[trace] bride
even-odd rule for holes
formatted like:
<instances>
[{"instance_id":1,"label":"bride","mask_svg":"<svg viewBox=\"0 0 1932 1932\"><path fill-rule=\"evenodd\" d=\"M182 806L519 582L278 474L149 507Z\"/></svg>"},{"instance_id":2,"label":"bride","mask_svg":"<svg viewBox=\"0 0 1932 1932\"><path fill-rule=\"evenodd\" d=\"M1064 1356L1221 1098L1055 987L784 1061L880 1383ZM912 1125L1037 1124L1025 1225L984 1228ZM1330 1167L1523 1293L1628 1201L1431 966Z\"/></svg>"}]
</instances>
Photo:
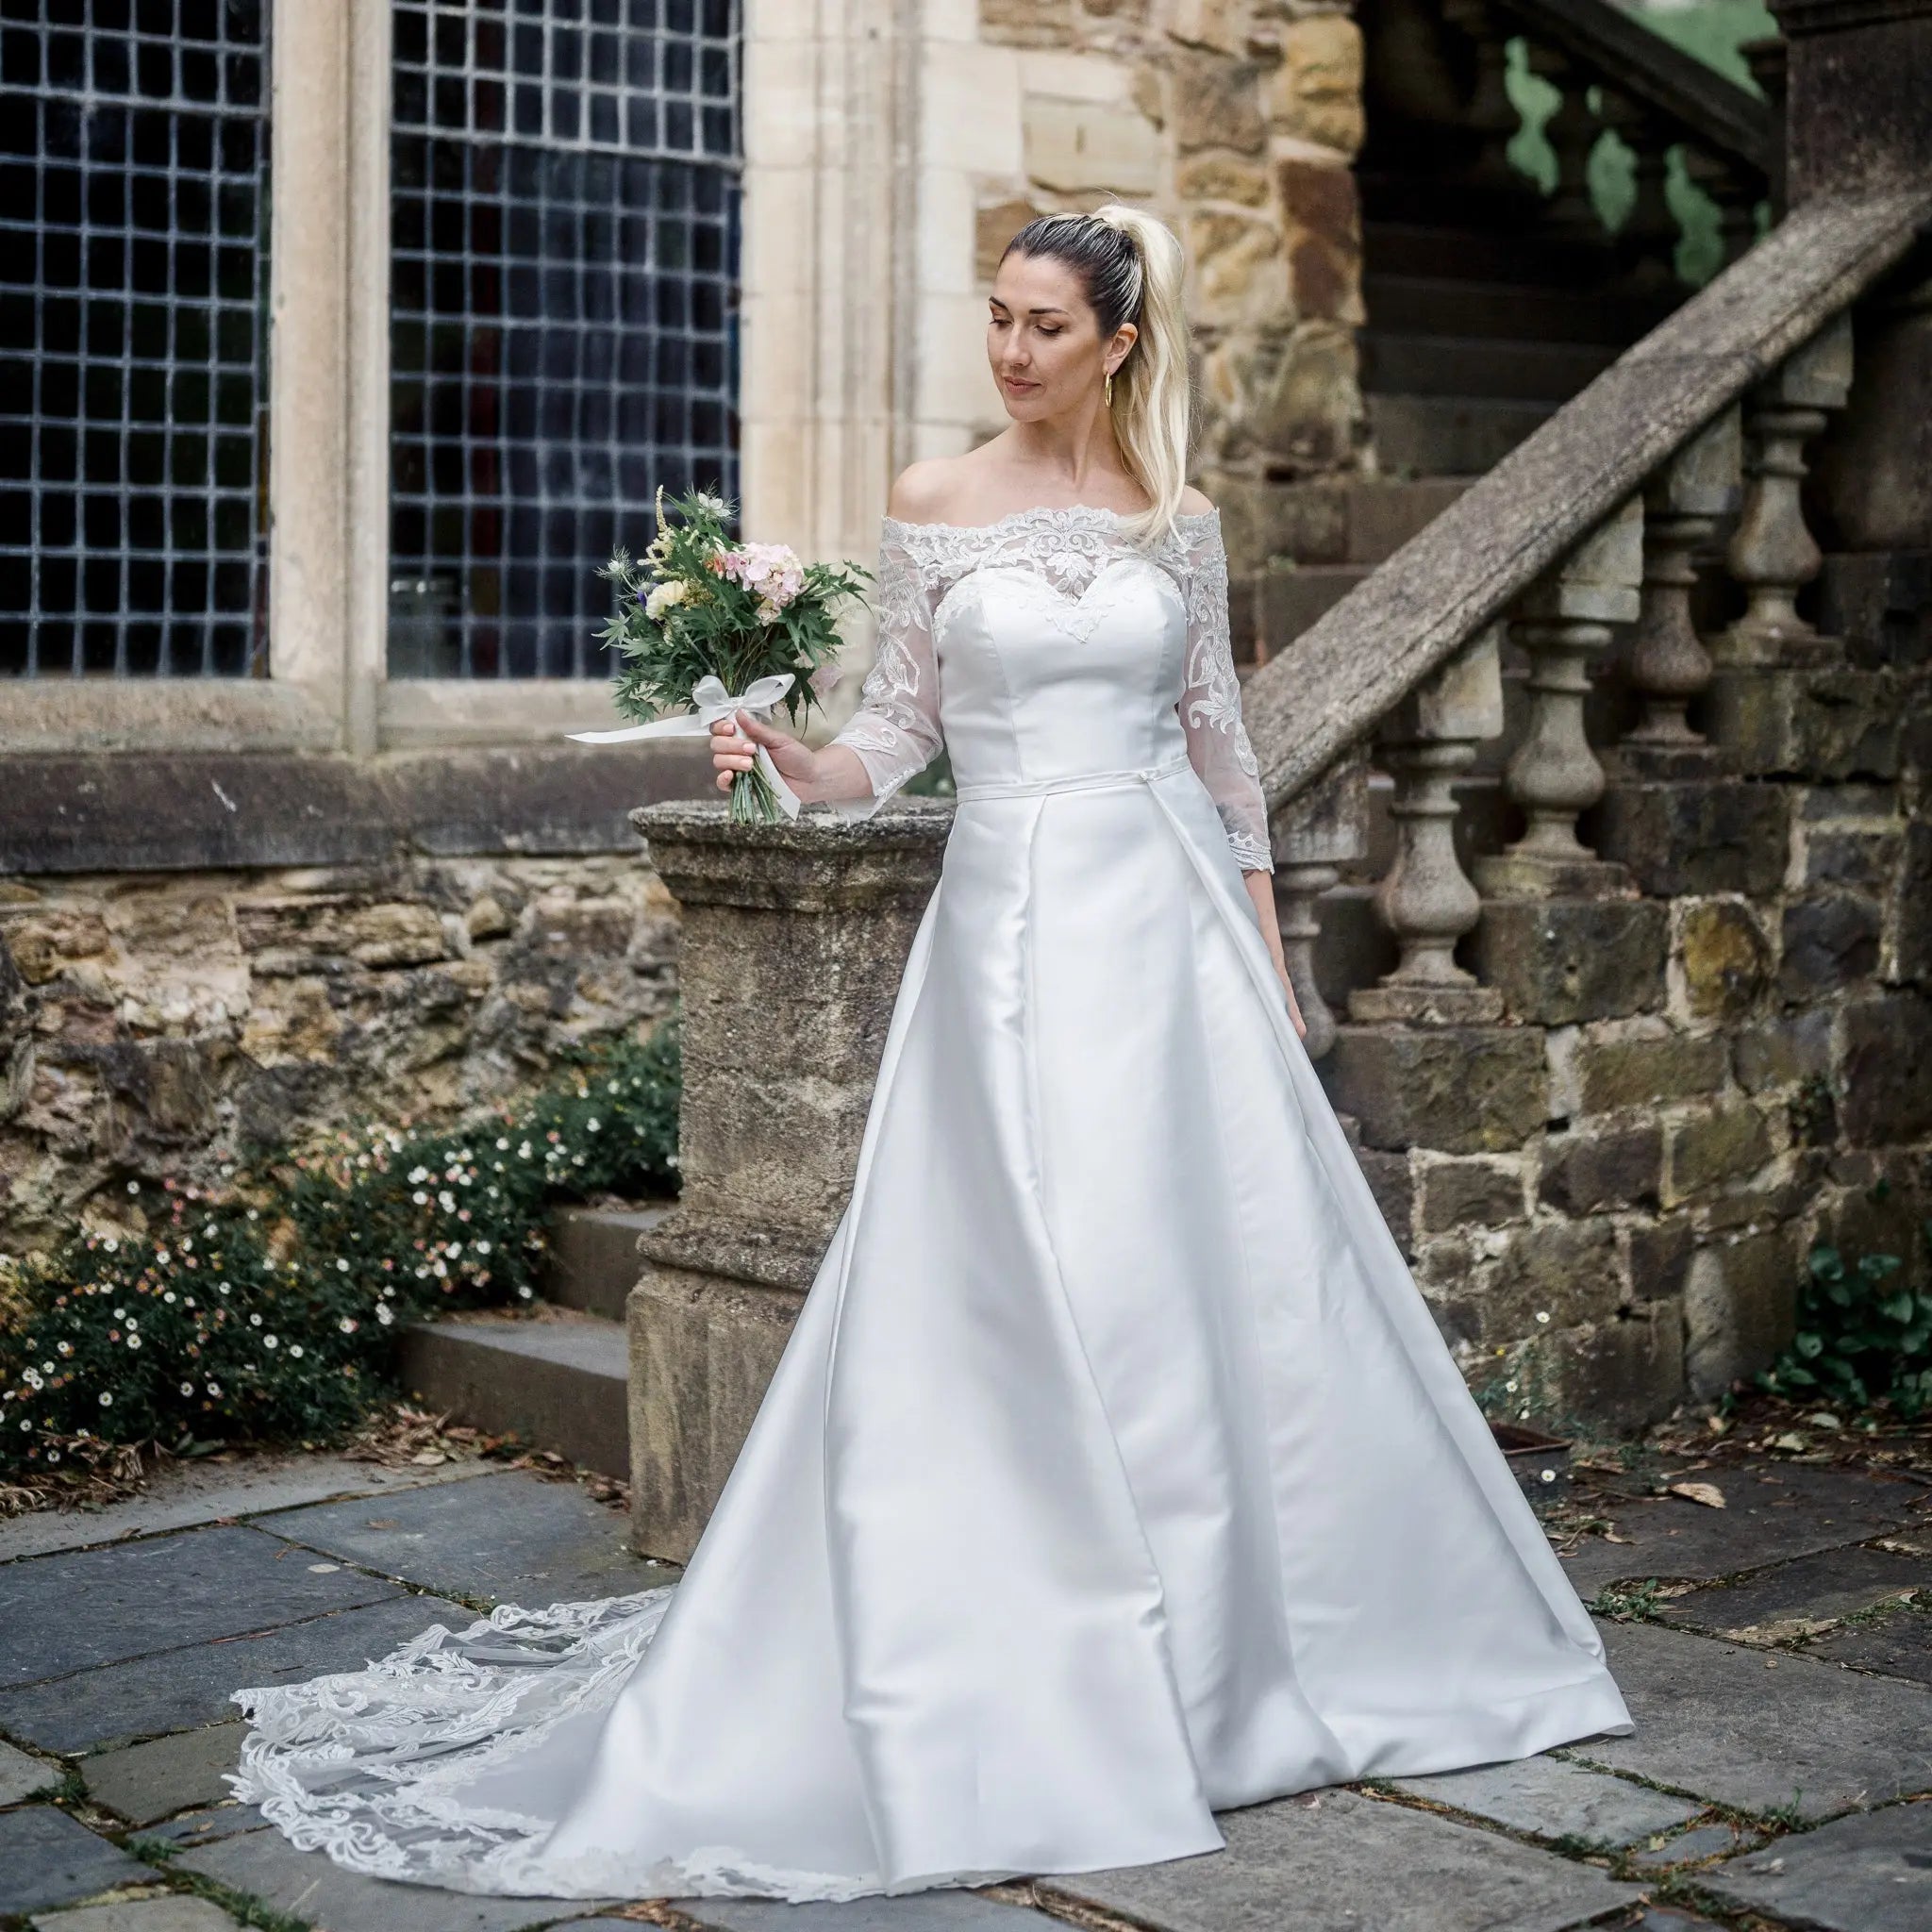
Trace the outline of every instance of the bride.
<instances>
[{"instance_id":1,"label":"bride","mask_svg":"<svg viewBox=\"0 0 1932 1932\"><path fill-rule=\"evenodd\" d=\"M845 1208L709 1528L674 1590L497 1614L458 1634L439 1626L367 1670L236 1694L253 1720L235 1786L293 1840L361 1872L475 1891L578 1897L739 1893L823 1900L1167 1860L1221 1847L1214 1812L1317 1786L1511 1759L1631 1724L1592 1625L1517 1487L1405 1266L1307 1057L1274 914L1266 811L1230 658L1224 550L1214 508L1184 483L1190 402L1180 244L1148 214L1113 206L1034 220L1009 243L991 291L987 349L1011 426L969 456L914 463L895 483L881 534L879 646L855 717L821 750L741 711L710 739L720 786L763 743L801 799L861 817L947 746L958 792L941 874L909 949Z\"/></svg>"}]
</instances>

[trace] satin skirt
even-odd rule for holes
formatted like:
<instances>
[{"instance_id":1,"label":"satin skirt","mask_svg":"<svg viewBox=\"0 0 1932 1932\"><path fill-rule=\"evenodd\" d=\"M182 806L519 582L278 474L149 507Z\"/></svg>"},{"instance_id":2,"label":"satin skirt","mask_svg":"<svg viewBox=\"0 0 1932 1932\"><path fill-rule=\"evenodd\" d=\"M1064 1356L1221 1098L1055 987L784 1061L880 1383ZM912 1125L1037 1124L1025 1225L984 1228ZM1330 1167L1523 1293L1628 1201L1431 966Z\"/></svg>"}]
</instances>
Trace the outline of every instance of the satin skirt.
<instances>
[{"instance_id":1,"label":"satin skirt","mask_svg":"<svg viewBox=\"0 0 1932 1932\"><path fill-rule=\"evenodd\" d=\"M478 1891L569 1896L738 1893L824 1899L1144 1863L1217 1849L1215 1810L1337 1782L1500 1761L1632 1725L1594 1629L1491 1434L1403 1261L1301 1044L1209 795L1184 761L1039 786L962 787L939 880L909 948L848 1202L712 1523L675 1589L602 1604L506 1611L462 1634L437 1629L370 1671L237 1695L254 1719L236 1788L294 1839L358 1870Z\"/></svg>"}]
</instances>

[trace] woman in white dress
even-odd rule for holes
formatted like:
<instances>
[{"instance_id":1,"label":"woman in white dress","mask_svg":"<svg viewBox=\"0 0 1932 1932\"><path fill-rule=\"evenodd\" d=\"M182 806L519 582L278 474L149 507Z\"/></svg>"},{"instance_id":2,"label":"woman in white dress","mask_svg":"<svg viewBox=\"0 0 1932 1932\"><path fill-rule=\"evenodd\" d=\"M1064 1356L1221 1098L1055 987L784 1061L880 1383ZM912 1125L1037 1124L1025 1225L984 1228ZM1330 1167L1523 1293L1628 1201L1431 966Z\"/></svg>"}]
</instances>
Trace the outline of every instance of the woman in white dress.
<instances>
[{"instance_id":1,"label":"woman in white dress","mask_svg":"<svg viewBox=\"0 0 1932 1932\"><path fill-rule=\"evenodd\" d=\"M237 1694L253 1718L237 1786L296 1842L369 1873L478 1891L567 1896L739 1893L826 1899L1152 1862L1219 1848L1215 1811L1330 1783L1507 1760L1631 1724L1601 1644L1437 1331L1307 1060L1273 910L1266 814L1229 655L1225 558L1215 510L1184 484L1189 393L1179 243L1151 216L1117 207L1034 221L1011 243L993 285L987 345L1011 426L967 457L914 464L895 484L881 542L879 647L856 716L821 750L742 714L710 741L721 787L761 739L800 797L862 817L946 745L958 795L940 878L910 945L845 1209L711 1524L675 1590L497 1615L460 1634L438 1628L369 1670Z\"/></svg>"}]
</instances>

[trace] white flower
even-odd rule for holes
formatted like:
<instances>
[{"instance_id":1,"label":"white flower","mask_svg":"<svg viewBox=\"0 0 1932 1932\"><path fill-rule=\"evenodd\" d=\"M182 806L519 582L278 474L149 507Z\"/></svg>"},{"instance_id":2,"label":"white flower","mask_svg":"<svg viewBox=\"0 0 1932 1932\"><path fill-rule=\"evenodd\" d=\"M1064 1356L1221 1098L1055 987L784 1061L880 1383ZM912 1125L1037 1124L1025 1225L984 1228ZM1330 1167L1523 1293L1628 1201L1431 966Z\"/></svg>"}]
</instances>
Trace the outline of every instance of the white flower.
<instances>
[{"instance_id":1,"label":"white flower","mask_svg":"<svg viewBox=\"0 0 1932 1932\"><path fill-rule=\"evenodd\" d=\"M131 1180L126 1184L127 1191L131 1194L138 1194L140 1191L140 1184L136 1181Z\"/></svg>"},{"instance_id":2,"label":"white flower","mask_svg":"<svg viewBox=\"0 0 1932 1932\"><path fill-rule=\"evenodd\" d=\"M43 1388L43 1379L40 1372L31 1367L25 1371L22 1378L26 1387L36 1391Z\"/></svg>"},{"instance_id":3,"label":"white flower","mask_svg":"<svg viewBox=\"0 0 1932 1932\"><path fill-rule=\"evenodd\" d=\"M113 1398L111 1393L108 1391L102 1391L98 1397L99 1406L105 1408L112 1406Z\"/></svg>"},{"instance_id":4,"label":"white flower","mask_svg":"<svg viewBox=\"0 0 1932 1932\"><path fill-rule=\"evenodd\" d=\"M115 1253L118 1249L118 1241L115 1237L109 1236L104 1239L102 1245L108 1253Z\"/></svg>"},{"instance_id":5,"label":"white flower","mask_svg":"<svg viewBox=\"0 0 1932 1932\"><path fill-rule=\"evenodd\" d=\"M488 1255L491 1250L491 1243L487 1240L479 1240L472 1244L476 1254L481 1255Z\"/></svg>"},{"instance_id":6,"label":"white flower","mask_svg":"<svg viewBox=\"0 0 1932 1932\"><path fill-rule=\"evenodd\" d=\"M409 1173L407 1178L410 1185L419 1185L429 1177L429 1171L425 1167L419 1165Z\"/></svg>"},{"instance_id":7,"label":"white flower","mask_svg":"<svg viewBox=\"0 0 1932 1932\"><path fill-rule=\"evenodd\" d=\"M124 1307L117 1307L113 1311L114 1317L117 1321L125 1321L126 1318L125 1311Z\"/></svg>"},{"instance_id":8,"label":"white flower","mask_svg":"<svg viewBox=\"0 0 1932 1932\"><path fill-rule=\"evenodd\" d=\"M247 1211L247 1219L252 1222L258 1219L258 1210L251 1207Z\"/></svg>"},{"instance_id":9,"label":"white flower","mask_svg":"<svg viewBox=\"0 0 1932 1932\"><path fill-rule=\"evenodd\" d=\"M61 1459L59 1451L53 1449L49 1449L46 1454L45 1459L48 1464L58 1464Z\"/></svg>"},{"instance_id":10,"label":"white flower","mask_svg":"<svg viewBox=\"0 0 1932 1932\"><path fill-rule=\"evenodd\" d=\"M355 1333L358 1324L352 1317L342 1317L339 1323L339 1330L345 1335Z\"/></svg>"},{"instance_id":11,"label":"white flower","mask_svg":"<svg viewBox=\"0 0 1932 1932\"><path fill-rule=\"evenodd\" d=\"M376 1318L379 1324L385 1326L392 1324L393 1316L387 1303L378 1303L376 1309Z\"/></svg>"},{"instance_id":12,"label":"white flower","mask_svg":"<svg viewBox=\"0 0 1932 1932\"><path fill-rule=\"evenodd\" d=\"M499 1138L494 1144L498 1151L508 1150L510 1143L507 1138Z\"/></svg>"},{"instance_id":13,"label":"white flower","mask_svg":"<svg viewBox=\"0 0 1932 1932\"><path fill-rule=\"evenodd\" d=\"M134 1317L126 1317L125 1325L129 1331L137 1331L139 1327L139 1320Z\"/></svg>"},{"instance_id":14,"label":"white flower","mask_svg":"<svg viewBox=\"0 0 1932 1932\"><path fill-rule=\"evenodd\" d=\"M184 1397L192 1397L194 1392L194 1385L191 1382L184 1382L179 1385L179 1393Z\"/></svg>"},{"instance_id":15,"label":"white flower","mask_svg":"<svg viewBox=\"0 0 1932 1932\"><path fill-rule=\"evenodd\" d=\"M304 1355L304 1348L299 1344L292 1344L289 1351L291 1357L300 1359Z\"/></svg>"},{"instance_id":16,"label":"white flower","mask_svg":"<svg viewBox=\"0 0 1932 1932\"><path fill-rule=\"evenodd\" d=\"M262 1318L258 1312L251 1312L248 1319L251 1326L258 1327L262 1326Z\"/></svg>"},{"instance_id":17,"label":"white flower","mask_svg":"<svg viewBox=\"0 0 1932 1932\"><path fill-rule=\"evenodd\" d=\"M439 1279L446 1278L448 1271L443 1259L439 1258L431 1264L430 1272Z\"/></svg>"},{"instance_id":18,"label":"white flower","mask_svg":"<svg viewBox=\"0 0 1932 1932\"><path fill-rule=\"evenodd\" d=\"M220 1383L210 1379L206 1385L206 1391L209 1397L219 1399L222 1394L222 1389Z\"/></svg>"},{"instance_id":19,"label":"white flower","mask_svg":"<svg viewBox=\"0 0 1932 1932\"><path fill-rule=\"evenodd\" d=\"M593 1133L600 1130L601 1123L597 1117L591 1117L585 1122L586 1131Z\"/></svg>"},{"instance_id":20,"label":"white flower","mask_svg":"<svg viewBox=\"0 0 1932 1932\"><path fill-rule=\"evenodd\" d=\"M532 1290L526 1286L523 1286L518 1289L519 1299L532 1299Z\"/></svg>"},{"instance_id":21,"label":"white flower","mask_svg":"<svg viewBox=\"0 0 1932 1932\"><path fill-rule=\"evenodd\" d=\"M129 1333L125 1339L125 1346L131 1351L138 1351L142 1344L139 1334Z\"/></svg>"},{"instance_id":22,"label":"white flower","mask_svg":"<svg viewBox=\"0 0 1932 1932\"><path fill-rule=\"evenodd\" d=\"M418 1189L411 1196L413 1204L418 1206L426 1205L428 1197L425 1192Z\"/></svg>"},{"instance_id":23,"label":"white flower","mask_svg":"<svg viewBox=\"0 0 1932 1932\"><path fill-rule=\"evenodd\" d=\"M176 1294L172 1291L165 1291L162 1297L164 1303L172 1305L176 1302Z\"/></svg>"},{"instance_id":24,"label":"white flower","mask_svg":"<svg viewBox=\"0 0 1932 1932\"><path fill-rule=\"evenodd\" d=\"M274 1333L263 1335L262 1341L265 1348L273 1350L279 1346L278 1339Z\"/></svg>"},{"instance_id":25,"label":"white flower","mask_svg":"<svg viewBox=\"0 0 1932 1932\"><path fill-rule=\"evenodd\" d=\"M446 1189L439 1192L438 1201L441 1208L447 1213L453 1213L456 1209L456 1203L453 1195Z\"/></svg>"},{"instance_id":26,"label":"white flower","mask_svg":"<svg viewBox=\"0 0 1932 1932\"><path fill-rule=\"evenodd\" d=\"M690 593L690 586L683 580L675 578L660 583L652 590L645 602L645 615L652 621L659 621L667 611L685 601Z\"/></svg>"},{"instance_id":27,"label":"white flower","mask_svg":"<svg viewBox=\"0 0 1932 1932\"><path fill-rule=\"evenodd\" d=\"M350 1270L350 1265L346 1258L339 1258L336 1264L338 1272L347 1274Z\"/></svg>"},{"instance_id":28,"label":"white flower","mask_svg":"<svg viewBox=\"0 0 1932 1932\"><path fill-rule=\"evenodd\" d=\"M1548 1311L1537 1311L1535 1318L1540 1324L1546 1324L1552 1319Z\"/></svg>"}]
</instances>

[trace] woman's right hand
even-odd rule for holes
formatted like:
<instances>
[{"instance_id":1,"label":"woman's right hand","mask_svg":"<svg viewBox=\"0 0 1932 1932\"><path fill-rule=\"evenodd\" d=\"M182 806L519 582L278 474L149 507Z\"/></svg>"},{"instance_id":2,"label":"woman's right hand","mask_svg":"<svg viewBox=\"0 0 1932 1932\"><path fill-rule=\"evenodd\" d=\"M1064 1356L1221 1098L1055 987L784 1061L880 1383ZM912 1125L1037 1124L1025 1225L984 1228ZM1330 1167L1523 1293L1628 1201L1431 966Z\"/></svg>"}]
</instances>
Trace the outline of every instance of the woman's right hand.
<instances>
[{"instance_id":1,"label":"woman's right hand","mask_svg":"<svg viewBox=\"0 0 1932 1932\"><path fill-rule=\"evenodd\" d=\"M728 791L736 774L752 769L756 746L762 744L781 776L801 800L809 802L818 774L818 755L799 738L741 709L712 723L709 742L719 790Z\"/></svg>"}]
</instances>

